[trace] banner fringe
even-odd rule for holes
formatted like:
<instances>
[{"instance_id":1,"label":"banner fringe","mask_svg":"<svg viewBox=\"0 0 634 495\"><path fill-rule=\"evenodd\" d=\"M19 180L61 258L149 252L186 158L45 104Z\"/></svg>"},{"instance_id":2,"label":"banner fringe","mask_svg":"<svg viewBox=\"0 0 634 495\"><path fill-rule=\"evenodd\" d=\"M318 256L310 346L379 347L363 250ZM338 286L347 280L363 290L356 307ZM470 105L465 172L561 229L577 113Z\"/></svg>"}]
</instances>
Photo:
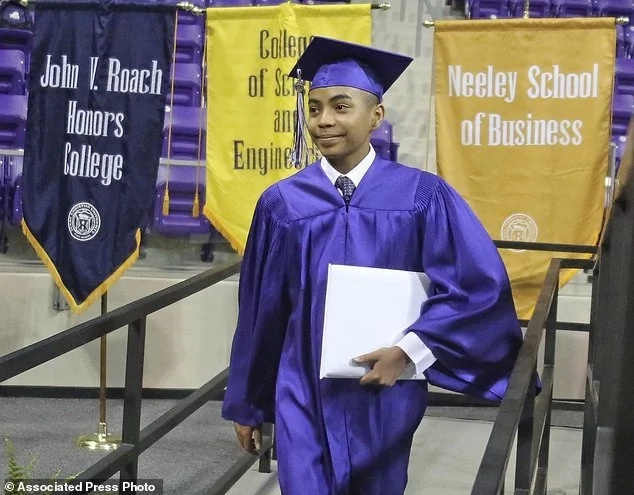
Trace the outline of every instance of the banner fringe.
<instances>
[{"instance_id":1,"label":"banner fringe","mask_svg":"<svg viewBox=\"0 0 634 495\"><path fill-rule=\"evenodd\" d=\"M215 229L227 240L228 240L231 246L240 256L244 255L245 246L241 244L239 240L231 234L229 230L222 224L220 217L215 214L205 205L203 209L203 213L212 224Z\"/></svg>"},{"instance_id":2,"label":"banner fringe","mask_svg":"<svg viewBox=\"0 0 634 495\"><path fill-rule=\"evenodd\" d=\"M532 301L523 308L519 306L518 301L514 297L518 318L523 319L530 319L532 316L537 303L537 301ZM583 270L580 269L565 269L560 271L559 284L559 289L561 289L565 286L576 276ZM517 285L526 281L531 281L529 277L525 278L521 278L511 281L511 289L514 296L515 294L515 290ZM589 254L582 254L579 256L572 256L571 253L563 253L564 257L573 257L577 259L589 259L593 256ZM541 287L541 282L536 284L537 290Z\"/></svg>"},{"instance_id":3,"label":"banner fringe","mask_svg":"<svg viewBox=\"0 0 634 495\"><path fill-rule=\"evenodd\" d=\"M198 190L196 190L194 198L194 200L192 208L192 216L197 219L200 215L200 206Z\"/></svg>"},{"instance_id":4,"label":"banner fringe","mask_svg":"<svg viewBox=\"0 0 634 495\"><path fill-rule=\"evenodd\" d=\"M166 187L162 203L162 212L163 216L169 216L169 205L170 201L169 194L168 184L166 181Z\"/></svg>"},{"instance_id":5,"label":"banner fringe","mask_svg":"<svg viewBox=\"0 0 634 495\"><path fill-rule=\"evenodd\" d=\"M136 242L136 247L132 254L102 283L80 304L77 303L63 282L53 262L34 236L31 232L23 218L21 224L23 233L40 258L51 274L60 291L64 296L73 311L78 314L84 311L111 288L121 277L130 266L132 266L139 256L141 234L140 229L136 230L135 238Z\"/></svg>"}]
</instances>

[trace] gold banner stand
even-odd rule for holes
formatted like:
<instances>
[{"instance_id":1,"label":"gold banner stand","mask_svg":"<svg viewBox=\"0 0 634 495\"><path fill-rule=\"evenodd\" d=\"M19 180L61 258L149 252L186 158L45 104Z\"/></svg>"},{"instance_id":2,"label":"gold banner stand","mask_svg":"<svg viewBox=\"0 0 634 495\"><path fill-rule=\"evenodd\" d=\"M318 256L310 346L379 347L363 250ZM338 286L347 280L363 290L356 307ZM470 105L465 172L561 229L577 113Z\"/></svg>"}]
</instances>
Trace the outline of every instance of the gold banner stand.
<instances>
[{"instance_id":1,"label":"gold banner stand","mask_svg":"<svg viewBox=\"0 0 634 495\"><path fill-rule=\"evenodd\" d=\"M108 430L106 419L106 404L107 360L107 335L102 335L100 339L100 379L99 402L99 421L97 433L85 434L81 435L75 439L75 445L90 450L100 450L111 451L116 450L121 443L121 437L112 435ZM101 297L101 315L107 313L107 292Z\"/></svg>"}]
</instances>

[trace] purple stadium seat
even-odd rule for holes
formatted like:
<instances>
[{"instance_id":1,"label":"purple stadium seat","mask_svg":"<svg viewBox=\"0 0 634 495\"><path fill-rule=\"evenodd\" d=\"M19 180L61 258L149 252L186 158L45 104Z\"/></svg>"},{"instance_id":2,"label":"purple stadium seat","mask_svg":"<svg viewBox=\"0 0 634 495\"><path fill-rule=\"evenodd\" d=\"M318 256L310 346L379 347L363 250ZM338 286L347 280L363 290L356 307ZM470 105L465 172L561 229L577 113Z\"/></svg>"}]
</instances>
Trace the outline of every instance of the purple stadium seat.
<instances>
[{"instance_id":1,"label":"purple stadium seat","mask_svg":"<svg viewBox=\"0 0 634 495\"><path fill-rule=\"evenodd\" d=\"M554 17L591 17L593 14L593 4L592 0L554 0L552 6L552 12Z\"/></svg>"},{"instance_id":2,"label":"purple stadium seat","mask_svg":"<svg viewBox=\"0 0 634 495\"><path fill-rule=\"evenodd\" d=\"M531 18L546 18L551 16L551 7L550 0L531 0L529 4L529 14ZM516 18L522 17L524 12L524 0L510 1L510 10Z\"/></svg>"},{"instance_id":3,"label":"purple stadium seat","mask_svg":"<svg viewBox=\"0 0 634 495\"><path fill-rule=\"evenodd\" d=\"M12 186L14 184L18 177L22 174L23 170L23 156L10 156L5 158L5 180L9 182Z\"/></svg>"},{"instance_id":4,"label":"purple stadium seat","mask_svg":"<svg viewBox=\"0 0 634 495\"><path fill-rule=\"evenodd\" d=\"M168 156L168 143L170 119L172 124L171 147L170 157L176 159L182 159L197 160L198 156L198 146L200 130L202 125L201 146L200 158L205 159L206 121L206 109L199 107L186 107L176 106L171 109L171 112L166 112L163 133L163 157Z\"/></svg>"},{"instance_id":5,"label":"purple stadium seat","mask_svg":"<svg viewBox=\"0 0 634 495\"><path fill-rule=\"evenodd\" d=\"M624 28L620 25L616 25L616 57L621 58L626 58L627 56L625 45L625 39Z\"/></svg>"},{"instance_id":6,"label":"purple stadium seat","mask_svg":"<svg viewBox=\"0 0 634 495\"><path fill-rule=\"evenodd\" d=\"M630 25L624 27L624 41L626 53L628 58L633 58L634 50L634 23L630 23Z\"/></svg>"},{"instance_id":7,"label":"purple stadium seat","mask_svg":"<svg viewBox=\"0 0 634 495\"><path fill-rule=\"evenodd\" d=\"M204 26L194 24L186 25L178 25L176 45L176 63L190 63L201 64L202 60L202 50L204 38Z\"/></svg>"},{"instance_id":8,"label":"purple stadium seat","mask_svg":"<svg viewBox=\"0 0 634 495\"><path fill-rule=\"evenodd\" d=\"M3 173L0 173L0 215L1 213L0 220L0 224L2 224L2 219L5 215L4 214L4 200L5 196L4 189L5 189L4 184L4 180ZM0 170L4 170L4 160L5 158L0 155Z\"/></svg>"},{"instance_id":9,"label":"purple stadium seat","mask_svg":"<svg viewBox=\"0 0 634 495\"><path fill-rule=\"evenodd\" d=\"M390 160L394 161L398 161L398 153L399 143L395 142L391 142L393 143L390 143Z\"/></svg>"},{"instance_id":10,"label":"purple stadium seat","mask_svg":"<svg viewBox=\"0 0 634 495\"><path fill-rule=\"evenodd\" d=\"M5 156L0 162L2 165L2 183L0 197L1 197L0 208L2 212L2 218L5 225L9 222L13 220L13 214L12 209L15 202L15 189L18 179L22 174L22 170L23 158L16 156ZM20 205L20 220L21 218L21 203Z\"/></svg>"},{"instance_id":11,"label":"purple stadium seat","mask_svg":"<svg viewBox=\"0 0 634 495\"><path fill-rule=\"evenodd\" d=\"M335 1L321 0L295 0L295 3L303 4L308 5L314 5L335 4L349 4L351 0L343 1L339 1L333 0Z\"/></svg>"},{"instance_id":12,"label":"purple stadium seat","mask_svg":"<svg viewBox=\"0 0 634 495\"><path fill-rule=\"evenodd\" d=\"M616 58L615 77L615 93L634 95L634 59Z\"/></svg>"},{"instance_id":13,"label":"purple stadium seat","mask_svg":"<svg viewBox=\"0 0 634 495\"><path fill-rule=\"evenodd\" d=\"M19 50L0 50L0 93L9 94L25 94L25 56L23 52Z\"/></svg>"},{"instance_id":14,"label":"purple stadium seat","mask_svg":"<svg viewBox=\"0 0 634 495\"><path fill-rule=\"evenodd\" d=\"M281 4L286 2L286 0L256 0L252 3L257 6L273 6Z\"/></svg>"},{"instance_id":15,"label":"purple stadium seat","mask_svg":"<svg viewBox=\"0 0 634 495\"><path fill-rule=\"evenodd\" d=\"M11 212L9 219L10 223L14 225L20 225L23 216L22 203L22 173L16 179L13 186L13 196Z\"/></svg>"},{"instance_id":16,"label":"purple stadium seat","mask_svg":"<svg viewBox=\"0 0 634 495\"><path fill-rule=\"evenodd\" d=\"M596 0L596 10L599 16L612 16L616 17L621 16L627 16L631 19L634 12L634 6L631 0Z\"/></svg>"},{"instance_id":17,"label":"purple stadium seat","mask_svg":"<svg viewBox=\"0 0 634 495\"><path fill-rule=\"evenodd\" d=\"M475 19L502 18L507 18L510 16L509 5L505 0L468 0L468 13L470 18Z\"/></svg>"},{"instance_id":18,"label":"purple stadium seat","mask_svg":"<svg viewBox=\"0 0 634 495\"><path fill-rule=\"evenodd\" d=\"M0 29L0 50L19 50L23 52L25 57L25 65L26 73L29 73L30 63L30 57L33 41L33 33L30 31L18 29Z\"/></svg>"},{"instance_id":19,"label":"purple stadium seat","mask_svg":"<svg viewBox=\"0 0 634 495\"><path fill-rule=\"evenodd\" d=\"M190 12L179 11L178 18L178 26L189 25L194 25L204 27L205 22L205 18L204 14L200 15L195 14Z\"/></svg>"},{"instance_id":20,"label":"purple stadium seat","mask_svg":"<svg viewBox=\"0 0 634 495\"><path fill-rule=\"evenodd\" d=\"M174 95L173 104L183 106L200 106L201 92L202 70L200 65L196 64L177 64L172 65L172 76L174 79ZM167 98L168 104L171 103L171 97L169 94Z\"/></svg>"},{"instance_id":21,"label":"purple stadium seat","mask_svg":"<svg viewBox=\"0 0 634 495\"><path fill-rule=\"evenodd\" d=\"M13 220L13 207L15 195L15 186L17 179L22 174L22 157L8 156L0 159L0 163L2 166L0 175L2 179L0 182L0 211L1 215L0 224L0 252L7 253L8 246L5 232L7 225ZM20 220L21 218L21 206L20 208Z\"/></svg>"},{"instance_id":22,"label":"purple stadium seat","mask_svg":"<svg viewBox=\"0 0 634 495\"><path fill-rule=\"evenodd\" d=\"M27 95L14 95L0 94L0 148L11 149L24 148L24 144L27 112ZM10 211L12 206L11 199L14 188L14 180L21 171L22 157L5 157L0 159L2 183L0 190L0 209L1 213L0 238L0 252L5 253L8 248L5 232L6 227L9 223Z\"/></svg>"},{"instance_id":23,"label":"purple stadium seat","mask_svg":"<svg viewBox=\"0 0 634 495\"><path fill-rule=\"evenodd\" d=\"M210 223L202 213L205 200L205 167L204 162L201 168L182 166L169 166L169 215L164 216L162 211L163 199L165 194L166 184L164 180L158 183L156 197L154 214L153 231L170 236L180 236L194 234L209 234L213 231ZM198 180L200 211L199 217L194 217L192 211L196 187L196 180ZM165 175L165 168L161 175ZM198 179L195 177L198 172Z\"/></svg>"},{"instance_id":24,"label":"purple stadium seat","mask_svg":"<svg viewBox=\"0 0 634 495\"><path fill-rule=\"evenodd\" d=\"M23 95L8 95L0 94L0 148L11 149L23 148L27 114L27 97Z\"/></svg>"},{"instance_id":25,"label":"purple stadium seat","mask_svg":"<svg viewBox=\"0 0 634 495\"><path fill-rule=\"evenodd\" d=\"M8 210L9 206L9 202L7 188L2 177L3 173L0 173L0 253L6 253L8 249L8 243L6 233L6 228L8 224L8 218L9 214ZM0 170L4 169L4 159L0 156Z\"/></svg>"},{"instance_id":26,"label":"purple stadium seat","mask_svg":"<svg viewBox=\"0 0 634 495\"><path fill-rule=\"evenodd\" d=\"M391 123L385 119L384 119L381 124L376 130L372 132L371 139L372 143L379 142L381 141L387 143L392 142L393 134L393 127Z\"/></svg>"},{"instance_id":27,"label":"purple stadium seat","mask_svg":"<svg viewBox=\"0 0 634 495\"><path fill-rule=\"evenodd\" d=\"M179 9L177 10L178 14L178 21L179 25L197 25L204 26L205 18L204 14L202 15L197 15L193 13L184 11ZM203 8L207 7L207 2L204 0L191 0L190 3L193 3L196 7Z\"/></svg>"},{"instance_id":28,"label":"purple stadium seat","mask_svg":"<svg viewBox=\"0 0 634 495\"><path fill-rule=\"evenodd\" d=\"M379 128L374 131L371 137L371 143L379 157L389 160L397 161L398 157L398 151L399 143L393 142L393 126L386 120L384 120Z\"/></svg>"},{"instance_id":29,"label":"purple stadium seat","mask_svg":"<svg viewBox=\"0 0 634 495\"><path fill-rule=\"evenodd\" d=\"M252 0L208 0L208 7L243 7L252 6L253 4Z\"/></svg>"},{"instance_id":30,"label":"purple stadium seat","mask_svg":"<svg viewBox=\"0 0 634 495\"><path fill-rule=\"evenodd\" d=\"M371 136L371 143L379 157L389 160L391 159L391 149L390 149L392 142L392 125L385 119L381 124L379 128L374 131Z\"/></svg>"},{"instance_id":31,"label":"purple stadium seat","mask_svg":"<svg viewBox=\"0 0 634 495\"><path fill-rule=\"evenodd\" d=\"M623 136L627 134L629 124L631 117L634 112L634 96L629 94L615 94L614 96L612 108L612 132L613 136Z\"/></svg>"},{"instance_id":32,"label":"purple stadium seat","mask_svg":"<svg viewBox=\"0 0 634 495\"><path fill-rule=\"evenodd\" d=\"M618 172L623 155L624 155L627 143L627 136L619 136L613 140L616 146L615 153L616 169Z\"/></svg>"}]
</instances>

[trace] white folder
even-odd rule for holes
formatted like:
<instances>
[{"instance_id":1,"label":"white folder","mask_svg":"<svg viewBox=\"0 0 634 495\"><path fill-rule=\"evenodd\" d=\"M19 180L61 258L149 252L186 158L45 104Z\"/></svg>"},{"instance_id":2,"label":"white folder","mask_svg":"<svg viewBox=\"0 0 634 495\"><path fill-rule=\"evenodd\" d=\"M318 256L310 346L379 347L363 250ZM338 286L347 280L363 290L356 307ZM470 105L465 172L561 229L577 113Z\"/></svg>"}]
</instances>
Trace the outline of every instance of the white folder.
<instances>
[{"instance_id":1,"label":"white folder","mask_svg":"<svg viewBox=\"0 0 634 495\"><path fill-rule=\"evenodd\" d=\"M325 309L320 374L320 378L360 378L369 370L368 366L356 364L352 359L380 348L393 346L404 336L408 329L420 316L423 303L427 300L430 283L429 278L423 273L386 269L329 264ZM414 365L410 363L403 374L399 379L426 379L423 375L417 376Z\"/></svg>"}]
</instances>

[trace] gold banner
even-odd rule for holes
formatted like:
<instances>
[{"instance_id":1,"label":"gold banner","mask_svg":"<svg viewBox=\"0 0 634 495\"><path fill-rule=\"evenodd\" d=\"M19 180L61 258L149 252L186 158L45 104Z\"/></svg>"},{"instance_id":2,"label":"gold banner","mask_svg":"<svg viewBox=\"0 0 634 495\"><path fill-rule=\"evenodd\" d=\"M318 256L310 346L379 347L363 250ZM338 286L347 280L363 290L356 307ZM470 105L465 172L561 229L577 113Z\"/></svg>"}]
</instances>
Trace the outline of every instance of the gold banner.
<instances>
[{"instance_id":1,"label":"gold banner","mask_svg":"<svg viewBox=\"0 0 634 495\"><path fill-rule=\"evenodd\" d=\"M581 19L531 19L471 21L440 21L435 23L436 121L438 170L467 200L494 239L590 245L596 245L601 227L610 135L615 43L615 20L608 18L585 18ZM563 253L501 250L512 282L519 317L530 317L550 259ZM574 271L562 273L562 286L574 275Z\"/></svg>"},{"instance_id":2,"label":"gold banner","mask_svg":"<svg viewBox=\"0 0 634 495\"><path fill-rule=\"evenodd\" d=\"M319 35L369 45L371 41L371 26L370 5L300 5L288 2L274 7L213 8L207 9L207 56L208 78L207 125L207 169L205 214L238 252L243 252L256 201L267 186L297 171L288 163L292 146L296 101L293 78L287 76L314 35Z\"/></svg>"}]
</instances>

